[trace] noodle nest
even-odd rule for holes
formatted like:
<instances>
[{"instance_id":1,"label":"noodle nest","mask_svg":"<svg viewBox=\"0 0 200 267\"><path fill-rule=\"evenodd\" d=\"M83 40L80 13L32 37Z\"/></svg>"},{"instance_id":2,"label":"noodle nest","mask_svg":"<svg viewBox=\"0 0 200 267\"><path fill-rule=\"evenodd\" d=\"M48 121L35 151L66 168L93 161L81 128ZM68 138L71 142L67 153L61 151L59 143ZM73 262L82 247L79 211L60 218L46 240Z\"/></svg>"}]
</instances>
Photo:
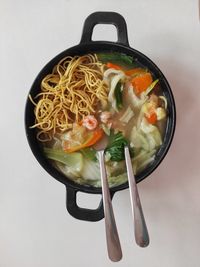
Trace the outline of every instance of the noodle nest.
<instances>
[{"instance_id":1,"label":"noodle nest","mask_svg":"<svg viewBox=\"0 0 200 267\"><path fill-rule=\"evenodd\" d=\"M30 95L30 99L35 106L34 113L36 118L35 123L32 127L33 128L37 127L39 130L37 134L38 141L51 141L56 133L61 133L72 128L73 122L80 123L84 117L90 114L94 114L99 103L104 107L107 105L108 92L108 88L103 79L104 66L105 65L98 61L96 54L89 54L82 56L75 56L73 57L69 56L62 59L54 68L51 74L46 75L41 83L41 92L34 98L39 101L34 101Z\"/></svg>"}]
</instances>

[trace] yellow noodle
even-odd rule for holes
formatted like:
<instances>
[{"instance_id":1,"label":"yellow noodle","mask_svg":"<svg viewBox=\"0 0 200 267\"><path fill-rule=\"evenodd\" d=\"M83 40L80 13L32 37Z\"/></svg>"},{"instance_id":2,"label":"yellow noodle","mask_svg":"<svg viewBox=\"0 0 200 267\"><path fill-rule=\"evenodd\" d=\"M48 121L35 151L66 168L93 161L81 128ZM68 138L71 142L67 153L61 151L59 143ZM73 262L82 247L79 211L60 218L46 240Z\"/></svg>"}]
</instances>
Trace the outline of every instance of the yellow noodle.
<instances>
[{"instance_id":1,"label":"yellow noodle","mask_svg":"<svg viewBox=\"0 0 200 267\"><path fill-rule=\"evenodd\" d=\"M39 130L36 137L41 141L50 141L56 133L61 133L72 128L73 122L80 123L84 117L90 114L94 114L99 103L107 103L108 90L106 85L103 80L104 65L98 61L97 55L88 54L84 56L75 56L73 57L69 56L62 59L53 69L52 73L45 76L41 83L41 92L34 98L39 100L36 102L29 96L31 101L35 106L34 112L36 117L35 124L31 127L33 128L37 127Z\"/></svg>"}]
</instances>

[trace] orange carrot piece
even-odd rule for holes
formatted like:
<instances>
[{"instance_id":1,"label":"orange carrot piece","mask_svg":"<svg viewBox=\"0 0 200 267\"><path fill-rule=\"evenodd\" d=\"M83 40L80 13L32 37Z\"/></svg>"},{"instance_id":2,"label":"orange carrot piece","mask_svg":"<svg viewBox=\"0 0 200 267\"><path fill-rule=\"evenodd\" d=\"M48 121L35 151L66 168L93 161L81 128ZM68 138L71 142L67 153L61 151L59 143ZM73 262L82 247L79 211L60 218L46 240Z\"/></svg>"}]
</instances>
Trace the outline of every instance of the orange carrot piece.
<instances>
[{"instance_id":1,"label":"orange carrot piece","mask_svg":"<svg viewBox=\"0 0 200 267\"><path fill-rule=\"evenodd\" d=\"M94 132L93 137L88 141L87 146L88 147L93 145L102 138L103 134L104 133L102 129L101 128L95 131Z\"/></svg>"},{"instance_id":2,"label":"orange carrot piece","mask_svg":"<svg viewBox=\"0 0 200 267\"><path fill-rule=\"evenodd\" d=\"M102 129L98 129L96 130L92 133L90 133L90 136L86 142L80 145L72 147L68 146L70 144L66 141L65 140L64 147L64 151L69 152L67 153L71 153L77 151L86 147L89 147L93 145L99 141L102 137L104 132L103 131Z\"/></svg>"},{"instance_id":3,"label":"orange carrot piece","mask_svg":"<svg viewBox=\"0 0 200 267\"><path fill-rule=\"evenodd\" d=\"M150 124L155 124L157 121L157 116L155 112L151 113L149 116L145 115L145 117Z\"/></svg>"},{"instance_id":4,"label":"orange carrot piece","mask_svg":"<svg viewBox=\"0 0 200 267\"><path fill-rule=\"evenodd\" d=\"M135 68L125 71L125 73L127 76L131 76L137 74L142 74L146 73L146 70L141 68Z\"/></svg>"},{"instance_id":5,"label":"orange carrot piece","mask_svg":"<svg viewBox=\"0 0 200 267\"><path fill-rule=\"evenodd\" d=\"M112 68L117 70L121 70L123 68L118 65L114 64L110 62L109 62L106 64L107 68Z\"/></svg>"},{"instance_id":6,"label":"orange carrot piece","mask_svg":"<svg viewBox=\"0 0 200 267\"><path fill-rule=\"evenodd\" d=\"M142 75L140 75L133 78L131 82L132 82L132 84L137 95L138 94L139 94L146 90L150 85L153 81L152 76L150 73L145 73Z\"/></svg>"}]
</instances>

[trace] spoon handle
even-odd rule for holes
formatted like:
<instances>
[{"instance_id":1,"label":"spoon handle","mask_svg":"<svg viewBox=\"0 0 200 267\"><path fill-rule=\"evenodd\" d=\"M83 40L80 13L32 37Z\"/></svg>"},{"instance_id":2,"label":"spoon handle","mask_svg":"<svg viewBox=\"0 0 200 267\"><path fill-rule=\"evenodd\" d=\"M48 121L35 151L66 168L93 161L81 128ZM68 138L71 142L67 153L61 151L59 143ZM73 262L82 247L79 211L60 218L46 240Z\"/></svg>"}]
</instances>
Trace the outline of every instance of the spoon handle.
<instances>
[{"instance_id":1,"label":"spoon handle","mask_svg":"<svg viewBox=\"0 0 200 267\"><path fill-rule=\"evenodd\" d=\"M104 206L105 224L106 235L107 245L108 255L110 259L111 260L115 262L120 261L122 257L122 252L119 238L116 224L113 211L112 205L109 188L104 161L104 151L99 151L98 154L99 161L100 167L101 180L102 186L103 202Z\"/></svg>"},{"instance_id":2,"label":"spoon handle","mask_svg":"<svg viewBox=\"0 0 200 267\"><path fill-rule=\"evenodd\" d=\"M132 212L134 218L135 232L135 238L136 242L140 247L144 247L148 246L149 242L149 236L143 213L139 195L136 183L134 174L133 173L132 165L129 151L128 147L125 147L125 158L126 162L128 179L130 195Z\"/></svg>"}]
</instances>

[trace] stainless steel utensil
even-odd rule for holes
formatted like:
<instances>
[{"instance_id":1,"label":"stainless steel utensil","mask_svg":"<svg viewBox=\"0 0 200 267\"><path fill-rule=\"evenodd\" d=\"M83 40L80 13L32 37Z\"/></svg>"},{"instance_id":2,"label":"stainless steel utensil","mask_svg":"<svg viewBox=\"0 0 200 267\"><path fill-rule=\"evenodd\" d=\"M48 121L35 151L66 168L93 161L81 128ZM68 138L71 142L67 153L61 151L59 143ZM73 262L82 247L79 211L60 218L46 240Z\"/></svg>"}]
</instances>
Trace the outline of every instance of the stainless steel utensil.
<instances>
[{"instance_id":1,"label":"stainless steel utensil","mask_svg":"<svg viewBox=\"0 0 200 267\"><path fill-rule=\"evenodd\" d=\"M132 213L134 218L135 234L135 238L136 242L140 247L144 247L148 246L149 242L149 236L144 217L141 204L139 195L136 183L134 174L133 173L132 165L129 151L128 147L124 147L125 153L125 158L127 170L128 179L131 204Z\"/></svg>"},{"instance_id":2,"label":"stainless steel utensil","mask_svg":"<svg viewBox=\"0 0 200 267\"><path fill-rule=\"evenodd\" d=\"M122 257L122 252L119 238L113 210L112 205L107 177L106 172L104 161L104 150L100 150L99 152L98 150L98 156L100 167L101 180L104 209L105 223L106 236L107 244L108 255L110 259L111 260L115 262L120 261Z\"/></svg>"}]
</instances>

